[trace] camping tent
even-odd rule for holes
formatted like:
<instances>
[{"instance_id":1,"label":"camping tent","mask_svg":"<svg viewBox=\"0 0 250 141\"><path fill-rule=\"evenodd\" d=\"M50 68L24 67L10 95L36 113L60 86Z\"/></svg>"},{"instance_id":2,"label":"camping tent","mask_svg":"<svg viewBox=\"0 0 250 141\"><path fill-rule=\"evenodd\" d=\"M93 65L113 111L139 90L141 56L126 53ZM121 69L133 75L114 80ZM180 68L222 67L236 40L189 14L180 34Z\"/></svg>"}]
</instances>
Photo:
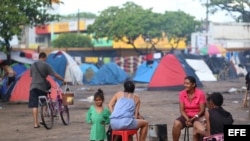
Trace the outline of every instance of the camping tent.
<instances>
[{"instance_id":1,"label":"camping tent","mask_svg":"<svg viewBox=\"0 0 250 141\"><path fill-rule=\"evenodd\" d=\"M73 58L65 52L63 51L52 51L48 56L46 62L51 65L54 70L60 75L63 77L64 77L65 81L70 82L73 84L82 84L82 80L83 76L82 72L79 66ZM57 80L60 85L61 81L60 83L57 79L56 82Z\"/></svg>"},{"instance_id":2,"label":"camping tent","mask_svg":"<svg viewBox=\"0 0 250 141\"><path fill-rule=\"evenodd\" d=\"M213 73L214 74L218 74L223 71L224 71L225 68L228 68L228 72L227 76L228 75L226 79L230 80L235 79L239 77L237 74L236 70L232 62L227 60L223 57L209 57L208 59L207 57L205 61Z\"/></svg>"},{"instance_id":3,"label":"camping tent","mask_svg":"<svg viewBox=\"0 0 250 141\"><path fill-rule=\"evenodd\" d=\"M83 74L83 83L89 83L89 81L93 78L94 74L98 72L99 69L94 64L82 63L83 64L79 65Z\"/></svg>"},{"instance_id":4,"label":"camping tent","mask_svg":"<svg viewBox=\"0 0 250 141\"><path fill-rule=\"evenodd\" d=\"M80 69L81 69L83 74L85 73L87 69L91 68L94 72L97 72L98 70L97 66L93 65L95 64L81 63L83 64L79 65Z\"/></svg>"},{"instance_id":5,"label":"camping tent","mask_svg":"<svg viewBox=\"0 0 250 141\"><path fill-rule=\"evenodd\" d=\"M151 64L147 64L147 62L143 62L138 68L136 71L136 72L133 79L136 82L145 83L149 83L154 72L158 65L158 63L159 62L155 61Z\"/></svg>"},{"instance_id":6,"label":"camping tent","mask_svg":"<svg viewBox=\"0 0 250 141\"><path fill-rule=\"evenodd\" d=\"M214 76L212 72L208 66L205 62L204 60L200 59L186 59L186 62L195 70L195 74L197 75L201 82L202 81L217 81L216 77Z\"/></svg>"},{"instance_id":7,"label":"camping tent","mask_svg":"<svg viewBox=\"0 0 250 141\"><path fill-rule=\"evenodd\" d=\"M11 65L12 69L15 71L16 75L16 79L19 79L20 77L23 73L24 72L30 67L28 64L16 63L15 63ZM7 87L7 83L6 85L7 81L7 77L4 77L2 81L1 82L0 87L1 85L0 90L0 92L3 99L5 99L5 95L7 92L8 88ZM10 87L14 85L16 84L11 84L11 85Z\"/></svg>"},{"instance_id":8,"label":"camping tent","mask_svg":"<svg viewBox=\"0 0 250 141\"><path fill-rule=\"evenodd\" d=\"M203 56L199 55L189 54L181 54L185 59L185 60L192 68L195 72L195 73L201 82L202 81L216 81L217 79L214 75L212 71L204 60Z\"/></svg>"},{"instance_id":9,"label":"camping tent","mask_svg":"<svg viewBox=\"0 0 250 141\"><path fill-rule=\"evenodd\" d=\"M127 73L123 70L116 64L111 62L111 63L104 64L93 77L91 81L88 83L91 85L97 85L114 84L119 84L125 81L128 77Z\"/></svg>"},{"instance_id":10,"label":"camping tent","mask_svg":"<svg viewBox=\"0 0 250 141\"><path fill-rule=\"evenodd\" d=\"M29 96L30 87L31 81L30 73L30 69L27 69L19 79L18 79L13 87L14 88L9 88L6 95L8 95L10 104L11 103L28 102ZM52 98L54 99L56 98L56 94L57 92L55 88L57 88L58 84L57 83L52 77L48 76L47 78L50 82L52 86L51 93Z\"/></svg>"},{"instance_id":11,"label":"camping tent","mask_svg":"<svg viewBox=\"0 0 250 141\"><path fill-rule=\"evenodd\" d=\"M194 72L194 70L188 65L183 57L175 55L176 54L166 54L162 59L159 64L154 73L150 81L148 86L148 90L180 90L184 88L183 84L184 82L184 78L187 76L194 76L196 79L197 85L198 87L202 87L202 84Z\"/></svg>"}]
</instances>

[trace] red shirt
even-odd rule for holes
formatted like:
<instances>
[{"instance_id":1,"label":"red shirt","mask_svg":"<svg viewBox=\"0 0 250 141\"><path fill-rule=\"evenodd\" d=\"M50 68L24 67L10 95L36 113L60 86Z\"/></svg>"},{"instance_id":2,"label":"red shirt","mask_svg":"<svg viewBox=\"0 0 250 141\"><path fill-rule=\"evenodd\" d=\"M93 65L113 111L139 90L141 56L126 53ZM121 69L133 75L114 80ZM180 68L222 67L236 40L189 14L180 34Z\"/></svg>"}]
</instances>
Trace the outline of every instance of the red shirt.
<instances>
[{"instance_id":1,"label":"red shirt","mask_svg":"<svg viewBox=\"0 0 250 141\"><path fill-rule=\"evenodd\" d=\"M180 103L183 103L184 107L184 111L185 111L188 117L194 117L200 110L200 104L202 104L206 103L206 100L205 95L203 91L197 88L195 88L194 95L193 99L190 101L188 100L188 96L186 90L181 91L179 95L179 99Z\"/></svg>"}]
</instances>

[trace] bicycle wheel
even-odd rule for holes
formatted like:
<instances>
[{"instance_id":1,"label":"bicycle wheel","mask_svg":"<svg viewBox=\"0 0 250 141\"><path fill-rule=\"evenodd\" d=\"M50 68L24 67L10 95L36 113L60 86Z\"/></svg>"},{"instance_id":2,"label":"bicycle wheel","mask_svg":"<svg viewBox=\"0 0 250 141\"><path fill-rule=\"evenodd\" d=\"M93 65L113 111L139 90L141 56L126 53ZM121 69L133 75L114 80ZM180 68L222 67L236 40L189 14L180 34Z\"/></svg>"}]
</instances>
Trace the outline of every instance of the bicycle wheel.
<instances>
[{"instance_id":1,"label":"bicycle wheel","mask_svg":"<svg viewBox=\"0 0 250 141\"><path fill-rule=\"evenodd\" d=\"M60 113L61 119L64 125L68 125L70 120L69 111L69 109L67 105L62 105L62 107Z\"/></svg>"},{"instance_id":2,"label":"bicycle wheel","mask_svg":"<svg viewBox=\"0 0 250 141\"><path fill-rule=\"evenodd\" d=\"M222 71L218 74L218 76L217 80L220 81L225 80L225 74L224 73L226 72Z\"/></svg>"},{"instance_id":3,"label":"bicycle wheel","mask_svg":"<svg viewBox=\"0 0 250 141\"><path fill-rule=\"evenodd\" d=\"M46 129L51 129L53 126L54 121L53 114L51 106L53 106L49 103L45 102L41 105L41 117L43 124Z\"/></svg>"}]
</instances>

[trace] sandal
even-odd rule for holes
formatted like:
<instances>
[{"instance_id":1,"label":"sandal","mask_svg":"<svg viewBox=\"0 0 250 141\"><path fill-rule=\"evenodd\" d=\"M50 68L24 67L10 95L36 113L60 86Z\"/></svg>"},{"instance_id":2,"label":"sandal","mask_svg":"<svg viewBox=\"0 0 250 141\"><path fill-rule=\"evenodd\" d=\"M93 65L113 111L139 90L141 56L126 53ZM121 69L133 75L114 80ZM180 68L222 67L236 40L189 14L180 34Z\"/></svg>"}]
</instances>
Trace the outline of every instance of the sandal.
<instances>
[{"instance_id":1,"label":"sandal","mask_svg":"<svg viewBox=\"0 0 250 141\"><path fill-rule=\"evenodd\" d=\"M40 125L44 125L44 124L41 120L39 123Z\"/></svg>"},{"instance_id":2,"label":"sandal","mask_svg":"<svg viewBox=\"0 0 250 141\"><path fill-rule=\"evenodd\" d=\"M36 126L33 127L35 128L40 128L40 125Z\"/></svg>"}]
</instances>

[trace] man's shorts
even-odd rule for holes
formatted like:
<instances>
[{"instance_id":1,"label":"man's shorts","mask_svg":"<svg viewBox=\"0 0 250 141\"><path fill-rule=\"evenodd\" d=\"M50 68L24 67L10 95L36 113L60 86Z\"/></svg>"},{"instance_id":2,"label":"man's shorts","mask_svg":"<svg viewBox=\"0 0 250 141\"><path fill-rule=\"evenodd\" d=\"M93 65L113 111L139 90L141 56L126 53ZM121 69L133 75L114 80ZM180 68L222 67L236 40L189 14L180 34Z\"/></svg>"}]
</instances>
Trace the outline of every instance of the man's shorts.
<instances>
[{"instance_id":1,"label":"man's shorts","mask_svg":"<svg viewBox=\"0 0 250 141\"><path fill-rule=\"evenodd\" d=\"M31 108L37 108L39 104L39 102L38 97L41 96L46 96L47 94L47 93L41 90L35 88L35 89L30 90L30 93L28 107Z\"/></svg>"}]
</instances>

